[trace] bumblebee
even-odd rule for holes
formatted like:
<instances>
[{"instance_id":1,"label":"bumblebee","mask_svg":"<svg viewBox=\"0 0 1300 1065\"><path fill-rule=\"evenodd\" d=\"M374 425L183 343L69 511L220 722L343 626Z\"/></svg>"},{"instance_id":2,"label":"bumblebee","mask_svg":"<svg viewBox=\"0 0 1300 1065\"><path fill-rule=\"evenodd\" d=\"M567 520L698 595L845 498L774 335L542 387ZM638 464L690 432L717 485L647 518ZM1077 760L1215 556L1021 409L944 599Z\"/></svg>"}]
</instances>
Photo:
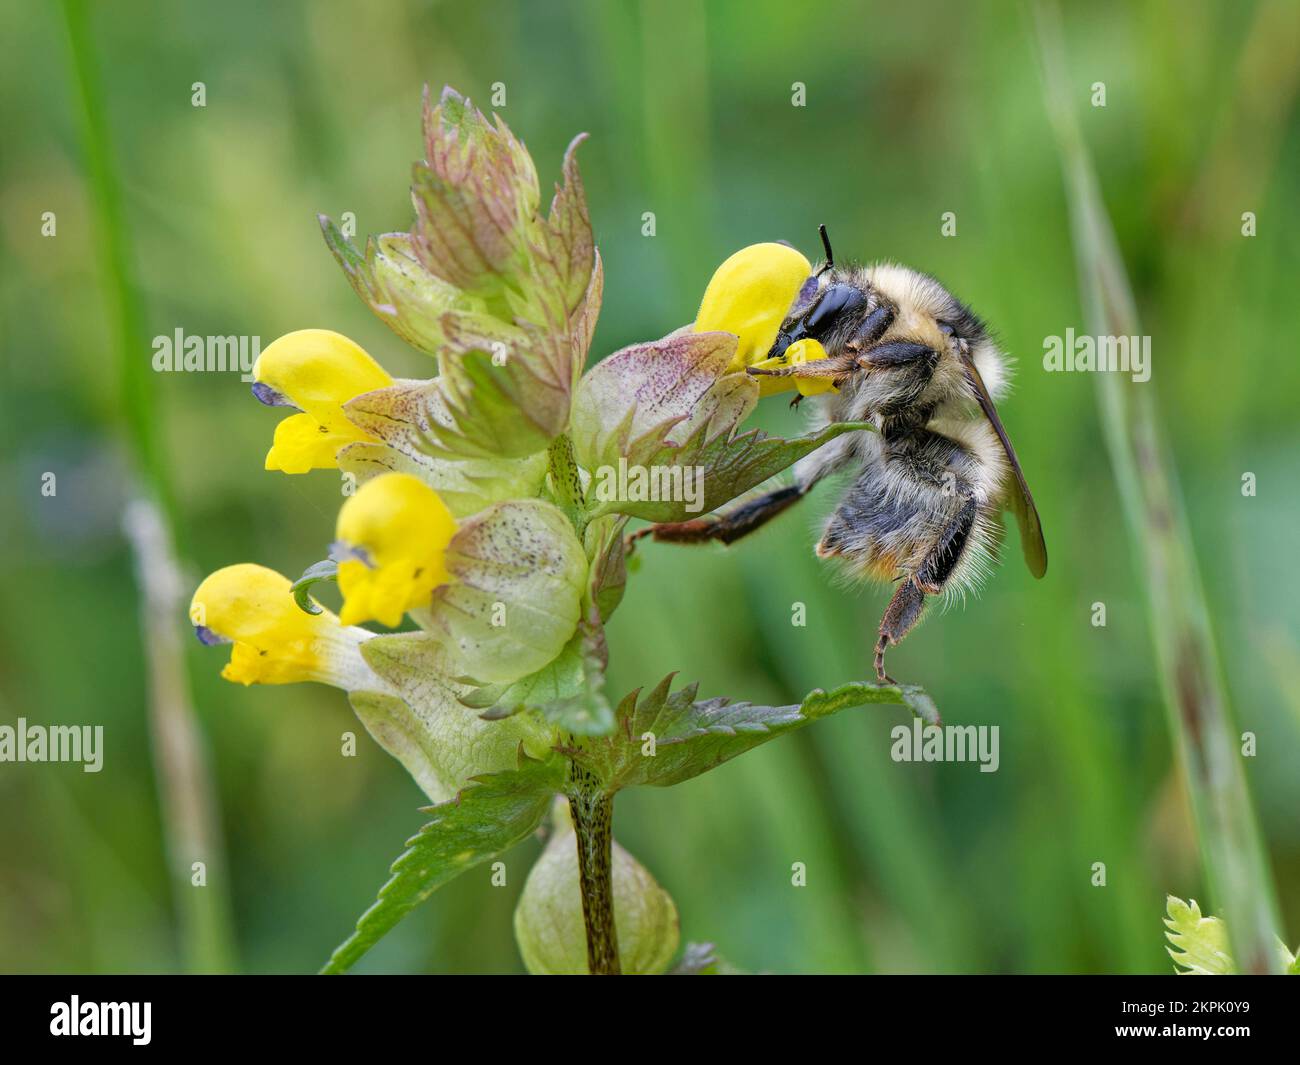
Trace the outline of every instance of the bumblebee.
<instances>
[{"instance_id":1,"label":"bumblebee","mask_svg":"<svg viewBox=\"0 0 1300 1065\"><path fill-rule=\"evenodd\" d=\"M979 583L995 560L1002 535L1001 513L1009 508L1016 516L1025 563L1037 579L1046 573L1047 554L1037 510L1014 449L995 406L1008 387L1007 360L980 319L933 277L894 263L837 266L824 225L820 227L826 260L809 276L784 314L766 358L748 367L749 374L771 378L790 377L827 387L811 399L813 423L870 422L876 430L844 433L795 464L793 484L769 491L721 514L683 522L654 524L634 535L671 543L735 542L793 506L829 475L853 470L855 476L823 528L816 555L840 562L849 577L897 584L878 628L873 662L879 683L895 683L885 671L885 652L917 626L931 596L959 597ZM817 343L825 356L786 364L787 351Z\"/></svg>"}]
</instances>

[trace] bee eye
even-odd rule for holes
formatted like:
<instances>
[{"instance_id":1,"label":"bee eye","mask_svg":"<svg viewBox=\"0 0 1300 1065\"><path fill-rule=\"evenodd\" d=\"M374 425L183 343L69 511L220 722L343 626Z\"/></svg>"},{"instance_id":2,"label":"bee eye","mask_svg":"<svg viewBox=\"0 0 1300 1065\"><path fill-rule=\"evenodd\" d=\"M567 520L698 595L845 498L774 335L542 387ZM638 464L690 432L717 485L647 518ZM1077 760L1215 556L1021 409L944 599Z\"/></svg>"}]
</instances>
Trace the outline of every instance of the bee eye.
<instances>
[{"instance_id":1,"label":"bee eye","mask_svg":"<svg viewBox=\"0 0 1300 1065\"><path fill-rule=\"evenodd\" d=\"M939 329L946 337L951 338L956 335L956 328L951 324L940 320L937 324Z\"/></svg>"}]
</instances>

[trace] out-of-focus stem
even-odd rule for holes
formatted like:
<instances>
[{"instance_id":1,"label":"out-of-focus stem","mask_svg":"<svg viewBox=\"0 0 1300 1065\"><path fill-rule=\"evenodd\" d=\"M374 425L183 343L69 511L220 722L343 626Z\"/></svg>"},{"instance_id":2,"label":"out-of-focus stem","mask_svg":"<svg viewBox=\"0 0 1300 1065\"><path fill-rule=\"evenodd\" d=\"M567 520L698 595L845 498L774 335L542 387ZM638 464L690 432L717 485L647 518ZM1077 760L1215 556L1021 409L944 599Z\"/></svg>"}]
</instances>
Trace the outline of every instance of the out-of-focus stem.
<instances>
[{"instance_id":1,"label":"out-of-focus stem","mask_svg":"<svg viewBox=\"0 0 1300 1065\"><path fill-rule=\"evenodd\" d=\"M167 862L180 917L187 968L195 972L230 972L234 966L228 894L225 887L229 879L204 748L189 695L178 619L183 616L184 589L161 510L152 502L139 498L128 505L123 525L134 549L138 585L142 594L141 623L149 677L149 720L166 837ZM204 863L203 885L194 885L194 862Z\"/></svg>"},{"instance_id":2,"label":"out-of-focus stem","mask_svg":"<svg viewBox=\"0 0 1300 1065\"><path fill-rule=\"evenodd\" d=\"M159 419L138 291L135 283L129 236L125 226L86 4L81 0L63 0L72 70L81 108L83 150L94 211L96 244L107 306L114 320L122 415L134 462L145 484L142 501L130 505L125 516L127 531L135 548L146 659L149 675L149 718L168 857L181 924L182 950L190 971L225 972L235 967L226 874L212 789L189 693L179 635L185 623L173 546L173 509L166 457L160 445ZM206 868L206 886L192 884L192 863L202 861Z\"/></svg>"},{"instance_id":3,"label":"out-of-focus stem","mask_svg":"<svg viewBox=\"0 0 1300 1065\"><path fill-rule=\"evenodd\" d=\"M1224 914L1239 972L1277 972L1277 909L1267 861L1239 757L1235 729L1216 653L1209 613L1173 465L1148 383L1136 383L1118 373L1097 374L1102 422L1128 525L1146 587L1152 634L1170 730L1186 777L1208 886ZM1059 11L1054 4L1040 2L1036 10L1048 104L1063 164L1088 331L1098 336L1137 337L1140 333L1135 304L1087 150L1072 110L1064 73L1065 58Z\"/></svg>"}]
</instances>

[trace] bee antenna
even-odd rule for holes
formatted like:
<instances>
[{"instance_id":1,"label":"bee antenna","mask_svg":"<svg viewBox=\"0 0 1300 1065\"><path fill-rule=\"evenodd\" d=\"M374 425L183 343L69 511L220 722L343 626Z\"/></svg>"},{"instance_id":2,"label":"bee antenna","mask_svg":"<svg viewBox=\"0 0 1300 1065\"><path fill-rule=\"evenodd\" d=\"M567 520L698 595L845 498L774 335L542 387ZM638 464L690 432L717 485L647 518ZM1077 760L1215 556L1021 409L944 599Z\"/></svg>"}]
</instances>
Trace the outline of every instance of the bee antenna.
<instances>
[{"instance_id":1,"label":"bee antenna","mask_svg":"<svg viewBox=\"0 0 1300 1065\"><path fill-rule=\"evenodd\" d=\"M818 228L819 232L826 256L826 263L821 272L834 268L834 260L832 248L825 224L820 224Z\"/></svg>"}]
</instances>

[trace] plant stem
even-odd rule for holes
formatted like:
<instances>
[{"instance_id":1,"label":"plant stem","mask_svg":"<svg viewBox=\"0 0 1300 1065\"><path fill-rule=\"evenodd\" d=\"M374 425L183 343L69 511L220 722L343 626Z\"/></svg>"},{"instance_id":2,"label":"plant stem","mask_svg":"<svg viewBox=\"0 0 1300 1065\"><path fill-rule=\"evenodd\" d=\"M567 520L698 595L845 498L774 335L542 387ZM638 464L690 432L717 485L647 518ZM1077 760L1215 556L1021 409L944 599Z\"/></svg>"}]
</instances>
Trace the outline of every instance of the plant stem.
<instances>
[{"instance_id":1,"label":"plant stem","mask_svg":"<svg viewBox=\"0 0 1300 1065\"><path fill-rule=\"evenodd\" d=\"M601 789L594 777L575 766L572 774L569 802L576 833L580 888L586 932L588 969L592 975L620 975L620 964L614 913L612 878L612 796Z\"/></svg>"}]
</instances>

